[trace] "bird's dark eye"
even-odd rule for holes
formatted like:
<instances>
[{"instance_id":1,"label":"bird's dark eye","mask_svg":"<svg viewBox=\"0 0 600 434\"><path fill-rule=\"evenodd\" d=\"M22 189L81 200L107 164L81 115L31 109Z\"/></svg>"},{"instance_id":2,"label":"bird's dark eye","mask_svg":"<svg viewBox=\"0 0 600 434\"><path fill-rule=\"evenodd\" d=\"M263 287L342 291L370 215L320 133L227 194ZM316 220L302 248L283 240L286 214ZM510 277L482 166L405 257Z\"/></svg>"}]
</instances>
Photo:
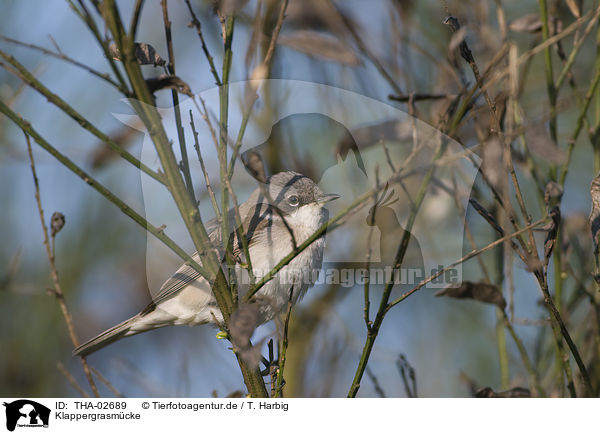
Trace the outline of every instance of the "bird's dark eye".
<instances>
[{"instance_id":1,"label":"bird's dark eye","mask_svg":"<svg viewBox=\"0 0 600 434\"><path fill-rule=\"evenodd\" d=\"M295 207L299 205L299 200L298 196L294 195L290 195L287 199L289 205Z\"/></svg>"}]
</instances>

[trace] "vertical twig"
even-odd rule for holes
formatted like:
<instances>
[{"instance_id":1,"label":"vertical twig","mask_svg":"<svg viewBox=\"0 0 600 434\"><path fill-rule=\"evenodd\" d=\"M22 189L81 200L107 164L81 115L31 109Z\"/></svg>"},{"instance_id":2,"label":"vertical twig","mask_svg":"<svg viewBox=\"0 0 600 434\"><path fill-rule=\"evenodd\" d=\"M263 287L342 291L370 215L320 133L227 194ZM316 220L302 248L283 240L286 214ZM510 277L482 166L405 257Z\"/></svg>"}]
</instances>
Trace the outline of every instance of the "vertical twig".
<instances>
[{"instance_id":1,"label":"vertical twig","mask_svg":"<svg viewBox=\"0 0 600 434\"><path fill-rule=\"evenodd\" d=\"M181 112L179 104L178 90L172 89L171 91L172 95L173 107L181 156L180 169L183 174L186 186L192 200L196 202L193 184L191 176L184 131L181 118ZM168 0L161 0L161 6L163 18L163 22L168 53L168 61L167 70L170 75L175 75L175 61L172 36L171 31L171 23L168 14Z\"/></svg>"},{"instance_id":2,"label":"vertical twig","mask_svg":"<svg viewBox=\"0 0 600 434\"><path fill-rule=\"evenodd\" d=\"M33 178L35 191L35 198L38 209L41 224L44 238L44 244L50 267L50 272L54 288L54 295L58 302L65 320L71 341L74 348L79 347L79 341L74 328L72 317L67 307L61 287L55 263L55 257L50 242L47 225L46 224L40 195L39 182L37 176L34 159L29 136L24 130L23 132L27 143L27 147L31 170ZM100 397L85 357L80 358L87 379L94 395ZM55 232L53 230L52 239L54 243Z\"/></svg>"},{"instance_id":3,"label":"vertical twig","mask_svg":"<svg viewBox=\"0 0 600 434\"><path fill-rule=\"evenodd\" d=\"M282 339L280 344L279 355L279 368L277 372L277 379L275 391L275 397L283 397L283 387L285 383L284 378L284 370L286 361L286 357L288 345L288 338L289 322L293 305L292 301L293 299L293 285L289 292L289 296L286 314L284 322L284 326Z\"/></svg>"}]
</instances>

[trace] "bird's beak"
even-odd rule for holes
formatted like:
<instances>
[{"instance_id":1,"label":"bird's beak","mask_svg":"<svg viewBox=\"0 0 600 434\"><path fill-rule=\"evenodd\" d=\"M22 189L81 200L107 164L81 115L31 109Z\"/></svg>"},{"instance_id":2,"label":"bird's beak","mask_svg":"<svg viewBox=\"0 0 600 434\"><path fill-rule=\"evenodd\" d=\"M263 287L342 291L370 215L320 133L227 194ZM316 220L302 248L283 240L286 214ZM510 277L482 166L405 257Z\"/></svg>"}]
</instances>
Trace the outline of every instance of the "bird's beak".
<instances>
[{"instance_id":1,"label":"bird's beak","mask_svg":"<svg viewBox=\"0 0 600 434\"><path fill-rule=\"evenodd\" d=\"M332 201L337 199L341 197L339 194L324 194L316 201L319 203L324 203Z\"/></svg>"}]
</instances>

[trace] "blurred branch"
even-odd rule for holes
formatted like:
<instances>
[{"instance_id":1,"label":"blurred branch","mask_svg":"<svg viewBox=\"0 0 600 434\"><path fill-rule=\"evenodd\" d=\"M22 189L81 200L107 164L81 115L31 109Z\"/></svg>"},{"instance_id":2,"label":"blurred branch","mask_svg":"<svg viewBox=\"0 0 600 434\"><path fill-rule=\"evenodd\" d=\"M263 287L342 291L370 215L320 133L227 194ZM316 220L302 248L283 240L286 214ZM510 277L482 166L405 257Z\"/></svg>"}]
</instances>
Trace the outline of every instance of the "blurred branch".
<instances>
[{"instance_id":1,"label":"blurred branch","mask_svg":"<svg viewBox=\"0 0 600 434\"><path fill-rule=\"evenodd\" d=\"M30 162L30 166L34 184L35 192L35 198L38 210L44 238L44 244L50 267L50 273L54 287L54 295L61 309L73 347L79 346L79 341L74 328L72 317L66 304L56 269L54 252L50 244L50 240L46 224L41 200L39 184L30 140L27 132L23 130L27 145L27 149ZM87 379L93 392L95 397L100 397L85 357L80 358ZM52 234L52 239L54 244L54 237L61 228L53 229Z\"/></svg>"},{"instance_id":2,"label":"blurred branch","mask_svg":"<svg viewBox=\"0 0 600 434\"><path fill-rule=\"evenodd\" d=\"M405 293L388 304L385 309L388 311L393 307L429 283L445 273L449 270L466 261L483 253L500 244L510 240L516 237L520 234L530 230L546 221L545 217L513 233L498 239L479 249L472 251L458 260L439 270L422 281L410 290Z\"/></svg>"},{"instance_id":3,"label":"blurred branch","mask_svg":"<svg viewBox=\"0 0 600 434\"><path fill-rule=\"evenodd\" d=\"M161 241L175 253L194 268L199 273L206 278L210 277L200 266L197 262L182 249L159 228L152 225L104 186L91 176L80 168L46 141L40 134L35 131L29 122L18 115L0 100L0 112L4 114L19 127L30 137L34 139L38 144L68 169L74 173L108 200L114 204L126 215Z\"/></svg>"},{"instance_id":4,"label":"blurred branch","mask_svg":"<svg viewBox=\"0 0 600 434\"><path fill-rule=\"evenodd\" d=\"M404 102L409 102L410 100L414 101L433 100L437 100L456 97L456 95L448 94L439 94L417 93L412 93L408 95L401 94L399 95L394 95L392 94L388 95L388 99L393 101Z\"/></svg>"},{"instance_id":5,"label":"blurred branch","mask_svg":"<svg viewBox=\"0 0 600 434\"><path fill-rule=\"evenodd\" d=\"M258 88L253 89L253 94L247 103L247 109L243 116L240 128L233 149L229 164L228 174L229 180L233 175L233 171L241 148L242 142L251 113L255 102L258 98L257 92ZM282 26L288 4L288 0L283 0L281 6L272 36L264 59L261 66L260 65L255 68L263 68L265 74L269 71L278 37Z\"/></svg>"},{"instance_id":6,"label":"blurred branch","mask_svg":"<svg viewBox=\"0 0 600 434\"><path fill-rule=\"evenodd\" d=\"M107 60L117 79L123 89L128 89L122 74L117 65L110 52L108 42L102 36L93 17L92 17L83 0L77 0L80 7L79 9L72 0L67 0L67 1L71 8L84 23L92 33L99 44L100 45L104 55ZM123 94L130 95L129 90Z\"/></svg>"},{"instance_id":7,"label":"blurred branch","mask_svg":"<svg viewBox=\"0 0 600 434\"><path fill-rule=\"evenodd\" d=\"M93 373L115 396L116 397L121 398L125 398L125 396L105 377L96 369L94 367L90 367Z\"/></svg>"},{"instance_id":8,"label":"blurred branch","mask_svg":"<svg viewBox=\"0 0 600 434\"><path fill-rule=\"evenodd\" d=\"M26 43L1 35L0 36L0 40L6 42L38 51L46 55L60 59L73 65L85 70L107 82L124 94L127 94L127 89L123 87L106 73L102 73L94 69L88 65L82 63L66 55L62 52L54 52L38 45Z\"/></svg>"},{"instance_id":9,"label":"blurred branch","mask_svg":"<svg viewBox=\"0 0 600 434\"><path fill-rule=\"evenodd\" d=\"M396 94L400 95L405 94L401 88L375 55L367 46L355 28L355 23L351 22L345 14L339 13L339 16L354 40L358 48L375 67L381 75L388 83Z\"/></svg>"},{"instance_id":10,"label":"blurred branch","mask_svg":"<svg viewBox=\"0 0 600 434\"><path fill-rule=\"evenodd\" d=\"M138 101L134 101L133 105L149 132L166 175L167 184L197 251L203 252L202 265L215 279L208 279L212 283L212 290L224 320L224 325L228 328L229 318L233 310L232 293L227 283L226 277L211 243L197 206L188 193L159 114L154 105L154 100L148 89L139 65L134 56L134 43L125 33L115 0L106 0L102 5L102 13L118 48L123 57L123 64ZM267 391L258 367L254 368L248 366L241 358L237 357L244 380L251 395L257 397L267 397ZM226 54L224 62L224 71L228 71L231 60L231 54ZM230 18L228 34L232 35L234 18ZM226 107L221 106L222 113L227 111ZM223 216L227 212L227 208L222 208ZM223 203L228 204L225 193ZM227 229L227 224L223 224L223 229ZM225 44L231 46L231 40Z\"/></svg>"},{"instance_id":11,"label":"blurred branch","mask_svg":"<svg viewBox=\"0 0 600 434\"><path fill-rule=\"evenodd\" d=\"M547 91L549 99L550 121L550 134L552 139L556 144L557 138L556 106L557 94L557 90L555 86L553 75L553 70L550 46L546 46L544 49L544 61L546 80ZM550 34L548 14L546 0L539 0L540 15L542 26L542 37L545 42L550 38Z\"/></svg>"},{"instance_id":12,"label":"blurred branch","mask_svg":"<svg viewBox=\"0 0 600 434\"><path fill-rule=\"evenodd\" d=\"M86 119L77 111L65 101L56 94L53 93L47 88L19 62L15 58L0 50L0 55L5 61L9 63L12 67L0 62L0 65L27 84L42 95L49 101L78 123L83 128L88 131L108 145L114 151L127 161L164 185L163 177L141 162L127 151L117 144L114 140L94 126L91 122Z\"/></svg>"},{"instance_id":13,"label":"blurred branch","mask_svg":"<svg viewBox=\"0 0 600 434\"><path fill-rule=\"evenodd\" d=\"M68 370L67 370L62 362L57 362L57 368L61 374L62 374L72 387L80 393L82 397L86 398L90 398L89 394L79 385L75 379Z\"/></svg>"}]
</instances>

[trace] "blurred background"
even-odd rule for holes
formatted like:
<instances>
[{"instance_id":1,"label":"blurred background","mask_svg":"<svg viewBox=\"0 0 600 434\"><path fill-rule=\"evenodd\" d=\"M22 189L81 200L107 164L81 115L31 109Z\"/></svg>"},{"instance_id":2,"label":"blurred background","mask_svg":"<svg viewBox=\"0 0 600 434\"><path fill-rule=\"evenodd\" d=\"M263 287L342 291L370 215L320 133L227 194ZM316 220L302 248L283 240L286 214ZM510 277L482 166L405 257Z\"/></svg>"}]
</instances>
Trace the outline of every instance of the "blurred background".
<instances>
[{"instance_id":1,"label":"blurred background","mask_svg":"<svg viewBox=\"0 0 600 434\"><path fill-rule=\"evenodd\" d=\"M456 51L461 41L466 39L482 73L509 40L519 56L542 42L538 2L500 1L290 0L268 77L330 85L378 100L436 127L455 97L476 84L470 69ZM71 356L72 347L57 300L47 293L52 286L23 133L5 117L0 117L0 332L3 351L0 357L0 394L4 396L80 396L67 377L88 388L79 360ZM502 326L497 309L492 304L441 297L428 290L414 294L392 309L385 319L358 394L362 397L463 397L484 386L499 390L528 386L527 373L515 342ZM81 342L140 311L150 299L146 268L147 233L34 143L34 153L46 217L59 210L67 220L56 241L56 262L64 294ZM145 136L112 115L130 112L118 90L88 72L10 39L60 52L97 70L112 74L103 52L87 27L64 0L6 2L0 20L0 49L22 62L38 79L135 156L141 154ZM118 342L89 357L89 363L123 396L189 397L226 396L246 389L228 342L215 339L216 329L207 327L167 327ZM548 183L547 168L564 162L565 151L595 67L597 53L595 1L574 2L554 0L548 1L554 35L578 20L573 7L595 24L579 51L557 101L558 145L548 139L549 108L543 54L534 55L519 68L519 98L522 129L515 136L516 164L529 211L536 220L546 212L537 192ZM285 396L338 397L347 395L365 338L362 288L323 284L313 287L292 315ZM564 235L559 247L568 262L564 269L563 314L593 377L598 381L598 291L592 280L593 250L587 219L591 205L589 186L595 175L594 154L586 131L574 147L561 205ZM0 99L28 120L47 140L143 215L145 210L140 172L3 67L0 71ZM536 279L518 257L507 263L502 246L480 257L492 272L491 278L510 301L510 320L549 396L565 396L562 374L557 365L549 320ZM251 78L257 59L264 57L280 6L277 0L237 1L231 82ZM178 74L196 94L214 89L214 81L184 0L168 2ZM295 150L302 171L315 179L322 175L324 161L335 157L340 137L324 133L313 125L296 129L285 145ZM452 138L469 148L488 140L489 111L482 95L476 98ZM144 2L136 40L151 44L164 59L167 55L160 2ZM192 0L193 7L217 66L222 64L221 26L212 1ZM465 219L479 248L497 238L496 234L470 206ZM504 170L494 149L487 155L477 150L492 177ZM505 111L507 82L499 81L489 89L498 107ZM464 280L483 280L480 265L474 260L463 267ZM452 13L466 29L458 40L443 19ZM562 40L567 57L588 21ZM600 115L600 99L594 97L586 129L592 129ZM121 14L127 24L134 8L134 1L118 1ZM479 175L475 186L481 203L492 197ZM157 107L172 107L170 92L157 92ZM275 154L268 162L272 174L287 167ZM256 333L257 339L274 333L275 324L265 324ZM160 76L162 69L144 65L145 78ZM552 47L555 76L562 68L559 52ZM377 306L382 287L372 288L372 312ZM500 368L499 345L506 344L506 367ZM98 381L102 396L114 396L115 391ZM454 258L473 250L465 237L463 249ZM528 150L521 152L521 136L527 136ZM538 233L538 247L543 251L545 233ZM100 31L105 31L100 17L95 14ZM548 272L553 289L553 264ZM572 363L574 375L579 382L576 364ZM500 61L506 67L507 50Z\"/></svg>"}]
</instances>

